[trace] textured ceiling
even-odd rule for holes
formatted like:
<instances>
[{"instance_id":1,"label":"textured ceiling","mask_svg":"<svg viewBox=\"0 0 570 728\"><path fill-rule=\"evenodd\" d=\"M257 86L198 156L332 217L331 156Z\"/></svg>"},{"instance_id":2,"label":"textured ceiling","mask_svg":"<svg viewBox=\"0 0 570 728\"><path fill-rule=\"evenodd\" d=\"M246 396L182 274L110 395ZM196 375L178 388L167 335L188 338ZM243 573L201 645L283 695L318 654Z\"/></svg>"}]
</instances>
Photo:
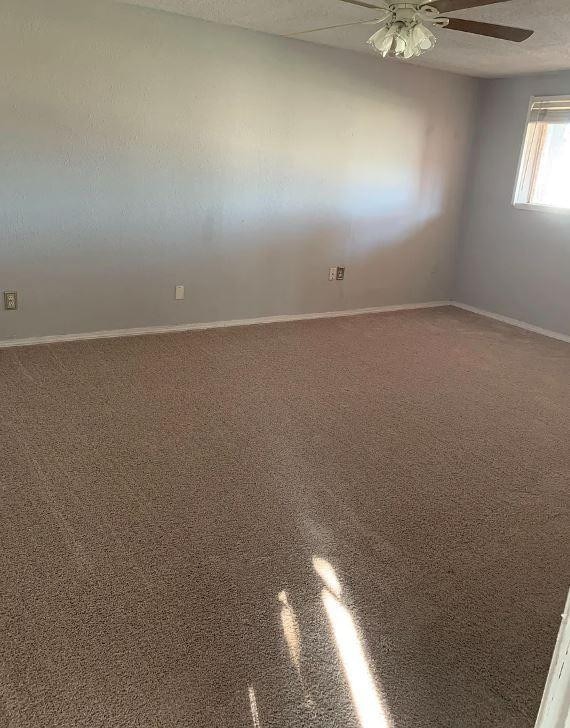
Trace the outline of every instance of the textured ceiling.
<instances>
[{"instance_id":1,"label":"textured ceiling","mask_svg":"<svg viewBox=\"0 0 570 728\"><path fill-rule=\"evenodd\" d=\"M459 17L534 29L536 34L524 43L518 44L447 30L438 30L439 42L435 49L414 62L419 64L476 76L497 76L565 69L570 68L570 0L511 0L502 4L450 14ZM124 2L280 35L284 35L326 26L374 18L374 11L345 4L339 0L120 0ZM370 53L366 41L373 31L367 24L353 27L316 32L301 36L301 40Z\"/></svg>"}]
</instances>

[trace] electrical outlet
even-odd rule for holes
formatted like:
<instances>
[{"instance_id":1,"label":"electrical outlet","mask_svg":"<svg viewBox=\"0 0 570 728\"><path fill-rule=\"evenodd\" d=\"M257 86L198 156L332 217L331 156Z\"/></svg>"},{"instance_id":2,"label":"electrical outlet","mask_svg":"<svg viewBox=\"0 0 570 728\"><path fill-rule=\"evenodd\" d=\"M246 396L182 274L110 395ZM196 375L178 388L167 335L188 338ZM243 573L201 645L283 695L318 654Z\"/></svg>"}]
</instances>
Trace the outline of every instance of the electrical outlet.
<instances>
[{"instance_id":1,"label":"electrical outlet","mask_svg":"<svg viewBox=\"0 0 570 728\"><path fill-rule=\"evenodd\" d=\"M345 268L344 266L340 266L336 268L336 281L340 281L344 280L345 276Z\"/></svg>"},{"instance_id":2,"label":"electrical outlet","mask_svg":"<svg viewBox=\"0 0 570 728\"><path fill-rule=\"evenodd\" d=\"M183 285L177 285L175 288L175 300L184 300L185 296L185 290Z\"/></svg>"},{"instance_id":3,"label":"electrical outlet","mask_svg":"<svg viewBox=\"0 0 570 728\"><path fill-rule=\"evenodd\" d=\"M17 296L17 292L11 291L13 292L9 292L5 291L4 294L4 310L17 310L18 306Z\"/></svg>"},{"instance_id":4,"label":"electrical outlet","mask_svg":"<svg viewBox=\"0 0 570 728\"><path fill-rule=\"evenodd\" d=\"M330 267L329 270L329 281L333 281L336 280L337 272L337 268L335 267Z\"/></svg>"}]
</instances>

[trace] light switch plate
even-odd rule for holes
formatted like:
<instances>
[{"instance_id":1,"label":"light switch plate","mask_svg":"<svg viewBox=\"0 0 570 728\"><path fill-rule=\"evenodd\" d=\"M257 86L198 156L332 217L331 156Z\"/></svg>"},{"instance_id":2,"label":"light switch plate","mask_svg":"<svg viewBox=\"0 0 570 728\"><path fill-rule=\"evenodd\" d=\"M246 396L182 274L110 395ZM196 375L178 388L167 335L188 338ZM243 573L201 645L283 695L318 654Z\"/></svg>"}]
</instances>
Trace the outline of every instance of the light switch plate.
<instances>
[{"instance_id":1,"label":"light switch plate","mask_svg":"<svg viewBox=\"0 0 570 728\"><path fill-rule=\"evenodd\" d=\"M185 296L185 290L183 285L177 285L175 288L175 300L184 300Z\"/></svg>"}]
</instances>

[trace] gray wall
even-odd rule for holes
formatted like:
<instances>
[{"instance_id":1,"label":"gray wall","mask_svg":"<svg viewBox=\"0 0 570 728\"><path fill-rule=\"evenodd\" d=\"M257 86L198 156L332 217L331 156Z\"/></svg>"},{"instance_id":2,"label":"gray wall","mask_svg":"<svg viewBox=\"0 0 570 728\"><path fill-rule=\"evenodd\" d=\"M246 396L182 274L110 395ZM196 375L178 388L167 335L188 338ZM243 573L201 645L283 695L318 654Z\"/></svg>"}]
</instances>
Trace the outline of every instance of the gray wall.
<instances>
[{"instance_id":1,"label":"gray wall","mask_svg":"<svg viewBox=\"0 0 570 728\"><path fill-rule=\"evenodd\" d=\"M464 176L477 83L472 80L342 51L124 5L76 0L4 0L0 8L0 217L0 289L18 289L22 308L16 313L0 311L0 339L121 328L356 308L448 298L450 292ZM346 282L328 283L328 266L346 264ZM174 302L174 284L186 284L187 301Z\"/></svg>"},{"instance_id":2,"label":"gray wall","mask_svg":"<svg viewBox=\"0 0 570 728\"><path fill-rule=\"evenodd\" d=\"M472 175L467 194L463 232L460 246L455 297L462 302L564 334L570 334L570 214L515 209L511 204L530 97L534 95L555 95L570 94L570 71L562 73L486 81L482 84L476 140L473 148Z\"/></svg>"}]
</instances>

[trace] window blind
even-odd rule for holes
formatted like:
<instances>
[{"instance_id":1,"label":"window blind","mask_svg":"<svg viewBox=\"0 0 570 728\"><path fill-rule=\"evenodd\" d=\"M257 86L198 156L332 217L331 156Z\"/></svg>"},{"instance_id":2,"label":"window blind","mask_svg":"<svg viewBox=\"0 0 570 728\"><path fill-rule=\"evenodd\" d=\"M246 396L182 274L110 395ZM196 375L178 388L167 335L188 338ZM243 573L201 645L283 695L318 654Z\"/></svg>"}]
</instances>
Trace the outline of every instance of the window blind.
<instances>
[{"instance_id":1,"label":"window blind","mask_svg":"<svg viewBox=\"0 0 570 728\"><path fill-rule=\"evenodd\" d=\"M533 103L531 109L531 121L541 122L548 124L570 124L570 97L569 99L557 100L538 100Z\"/></svg>"}]
</instances>

